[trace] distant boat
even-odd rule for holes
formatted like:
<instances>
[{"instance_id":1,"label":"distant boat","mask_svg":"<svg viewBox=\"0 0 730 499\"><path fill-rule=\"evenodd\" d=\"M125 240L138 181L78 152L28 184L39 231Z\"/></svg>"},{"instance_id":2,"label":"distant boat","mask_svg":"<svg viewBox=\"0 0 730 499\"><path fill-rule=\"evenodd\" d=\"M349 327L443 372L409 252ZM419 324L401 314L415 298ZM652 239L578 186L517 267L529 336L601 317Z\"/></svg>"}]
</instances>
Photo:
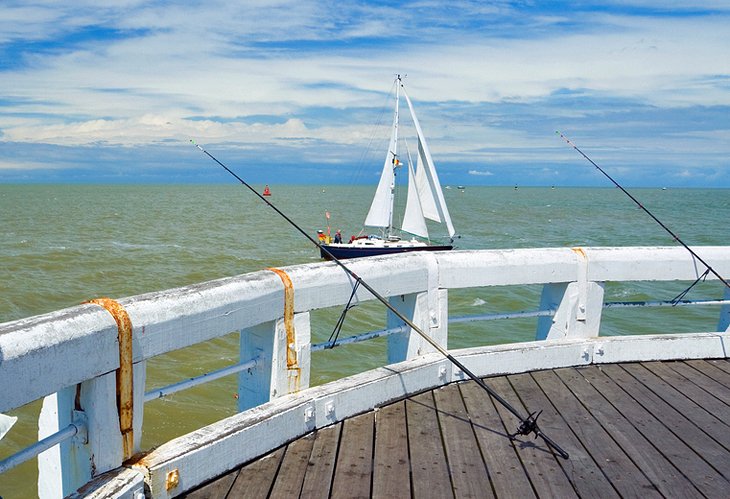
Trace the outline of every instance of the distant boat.
<instances>
[{"instance_id":1,"label":"distant boat","mask_svg":"<svg viewBox=\"0 0 730 499\"><path fill-rule=\"evenodd\" d=\"M357 237L353 235L349 242L330 242L328 237L321 245L321 256L326 259L330 258L330 254L339 259L415 251L452 250L452 245L433 245L426 241L416 239L415 235L428 240L429 236L425 219L445 223L452 242L455 232L431 155L412 104L405 90L401 79L398 75L396 79L395 109L390 141L378 186L364 225L381 229L380 233ZM406 142L405 166L398 151L399 111L399 101L401 92L407 103L417 136L417 147L416 166L413 161ZM409 181L405 212L403 216L400 231L393 225L394 191L396 172L400 167L407 167ZM414 236L409 240L403 240L399 234L401 231Z\"/></svg>"},{"instance_id":2,"label":"distant boat","mask_svg":"<svg viewBox=\"0 0 730 499\"><path fill-rule=\"evenodd\" d=\"M270 186L266 185L263 192L263 196L271 196L271 192L269 187Z\"/></svg>"}]
</instances>

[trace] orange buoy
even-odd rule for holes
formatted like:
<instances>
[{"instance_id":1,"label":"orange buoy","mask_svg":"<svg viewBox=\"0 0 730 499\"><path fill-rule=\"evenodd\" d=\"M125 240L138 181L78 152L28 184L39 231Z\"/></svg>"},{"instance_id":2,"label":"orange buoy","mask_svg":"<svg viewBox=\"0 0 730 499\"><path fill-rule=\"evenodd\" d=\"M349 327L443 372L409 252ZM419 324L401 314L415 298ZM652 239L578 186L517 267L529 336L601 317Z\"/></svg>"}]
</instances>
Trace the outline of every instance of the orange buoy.
<instances>
[{"instance_id":1,"label":"orange buoy","mask_svg":"<svg viewBox=\"0 0 730 499\"><path fill-rule=\"evenodd\" d=\"M264 190L263 192L263 196L271 196L271 194L270 189L268 185L266 185Z\"/></svg>"}]
</instances>

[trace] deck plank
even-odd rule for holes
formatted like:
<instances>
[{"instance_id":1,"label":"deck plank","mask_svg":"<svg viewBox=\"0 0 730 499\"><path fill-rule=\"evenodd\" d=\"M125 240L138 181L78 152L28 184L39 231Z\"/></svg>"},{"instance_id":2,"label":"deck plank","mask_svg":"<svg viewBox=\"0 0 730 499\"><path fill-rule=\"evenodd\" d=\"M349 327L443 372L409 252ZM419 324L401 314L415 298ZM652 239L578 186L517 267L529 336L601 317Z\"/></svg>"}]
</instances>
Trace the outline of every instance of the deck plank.
<instances>
[{"instance_id":1,"label":"deck plank","mask_svg":"<svg viewBox=\"0 0 730 499\"><path fill-rule=\"evenodd\" d=\"M373 472L373 498L411 497L410 474L410 463L409 456L405 401L401 401L385 406L375 413L376 422L374 467Z\"/></svg>"},{"instance_id":2,"label":"deck plank","mask_svg":"<svg viewBox=\"0 0 730 499\"><path fill-rule=\"evenodd\" d=\"M633 427L644 439L648 444L657 449L667 462L671 463L675 469L678 484L686 484L687 480L704 494L716 490L716 482L712 480L711 486L707 487L705 483L696 483L690 480L699 472L708 472L713 479L717 474L710 467L696 458L696 454L689 449L682 441L673 434L655 417L645 409L635 400L627 396L626 392L605 371L611 371L613 366L609 365L598 367L583 368L582 373L589 382L598 387L600 392Z\"/></svg>"},{"instance_id":3,"label":"deck plank","mask_svg":"<svg viewBox=\"0 0 730 499\"><path fill-rule=\"evenodd\" d=\"M552 399L556 394L549 391L547 395L530 374L510 375L510 381L526 405L528 413L542 411L538 420L541 430L555 441L570 454L570 458L566 460L556 455L556 460L562 468L578 494L583 497L599 497L604 498L619 497L616 491L591 456L572 432L552 403Z\"/></svg>"},{"instance_id":4,"label":"deck plank","mask_svg":"<svg viewBox=\"0 0 730 499\"><path fill-rule=\"evenodd\" d=\"M208 499L223 498L227 496L230 489L238 474L238 470L236 470L210 482L200 487L186 495L187 498L192 499Z\"/></svg>"},{"instance_id":5,"label":"deck plank","mask_svg":"<svg viewBox=\"0 0 730 499\"><path fill-rule=\"evenodd\" d=\"M591 414L629 457L642 471L649 481L666 497L702 497L698 490L688 482L666 457L662 454L637 430L632 422L616 409L603 394L604 391L620 390L611 379L598 372L595 366L577 369L571 368L557 370L556 373L570 389L582 402Z\"/></svg>"},{"instance_id":6,"label":"deck plank","mask_svg":"<svg viewBox=\"0 0 730 499\"><path fill-rule=\"evenodd\" d=\"M557 408L572 432L619 494L624 497L642 497L646 499L661 497L659 492L608 433L563 382L555 371L540 371L532 373L532 376ZM570 466L576 468L575 461L576 457L576 452L571 449ZM554 437L559 438L564 434L562 432Z\"/></svg>"},{"instance_id":7,"label":"deck plank","mask_svg":"<svg viewBox=\"0 0 730 499\"><path fill-rule=\"evenodd\" d=\"M683 362L674 362L676 363L667 364L673 369L701 388L714 396L725 404L730 406L730 391L727 390L727 386L717 382L703 373Z\"/></svg>"},{"instance_id":8,"label":"deck plank","mask_svg":"<svg viewBox=\"0 0 730 499\"><path fill-rule=\"evenodd\" d=\"M310 456L313 446L315 435L312 433L292 442L288 445L282 460L276 480L275 480L269 497L273 499L288 499L292 497L298 497L301 491Z\"/></svg>"},{"instance_id":9,"label":"deck plank","mask_svg":"<svg viewBox=\"0 0 730 499\"><path fill-rule=\"evenodd\" d=\"M705 359L705 362L709 363L715 367L721 369L727 373L730 373L730 359Z\"/></svg>"},{"instance_id":10,"label":"deck plank","mask_svg":"<svg viewBox=\"0 0 730 499\"><path fill-rule=\"evenodd\" d=\"M533 440L533 438L520 436L514 441L520 458L535 489L539 495L565 498L578 497L571 483L553 454L542 441ZM492 388L504 399L521 413L526 415L526 410L506 377L496 377L488 380ZM516 417L501 405L497 404L497 409L507 428L512 427L516 428L519 422Z\"/></svg>"},{"instance_id":11,"label":"deck plank","mask_svg":"<svg viewBox=\"0 0 730 499\"><path fill-rule=\"evenodd\" d=\"M636 416L640 430L663 452L667 454L680 469L703 493L713 496L719 496L730 488L730 483L718 470L730 464L727 451L708 436L619 365L607 365L601 370L611 378L643 408L632 411ZM702 460L696 458L693 454L701 456Z\"/></svg>"},{"instance_id":12,"label":"deck plank","mask_svg":"<svg viewBox=\"0 0 730 499\"><path fill-rule=\"evenodd\" d=\"M372 463L374 447L373 443L374 431L374 412L369 412L344 420L340 445L336 463L331 495L332 499L345 498L368 498L371 494Z\"/></svg>"},{"instance_id":13,"label":"deck plank","mask_svg":"<svg viewBox=\"0 0 730 499\"><path fill-rule=\"evenodd\" d=\"M281 447L264 457L241 468L227 496L221 496L219 497L242 498L256 498L267 497L272 486L280 465L281 461L287 447Z\"/></svg>"},{"instance_id":14,"label":"deck plank","mask_svg":"<svg viewBox=\"0 0 730 499\"><path fill-rule=\"evenodd\" d=\"M190 498L289 497L317 498L388 497L438 498L461 497L612 497L725 497L730 484L730 387L725 382L730 364L726 360L650 362L559 369L487 378L486 382L521 413L543 409L539 427L572 455L568 461L558 457L541 441L529 436L510 441L509 434L515 431L518 420L472 381L457 383L418 394L313 432L182 495Z\"/></svg>"},{"instance_id":15,"label":"deck plank","mask_svg":"<svg viewBox=\"0 0 730 499\"><path fill-rule=\"evenodd\" d=\"M471 419L475 434L489 474L494 492L497 497L511 497L528 499L535 496L533 489L512 442L508 437L508 433L490 397L473 381L459 384L465 406Z\"/></svg>"},{"instance_id":16,"label":"deck plank","mask_svg":"<svg viewBox=\"0 0 730 499\"><path fill-rule=\"evenodd\" d=\"M684 362L712 379L726 386L730 386L730 373L729 373L710 363L701 359L696 360L688 360Z\"/></svg>"},{"instance_id":17,"label":"deck plank","mask_svg":"<svg viewBox=\"0 0 730 499\"><path fill-rule=\"evenodd\" d=\"M342 423L339 423L323 428L315 432L315 438L308 465L307 471L302 488L301 497L308 499L327 499L330 494L332 479L334 472L338 446L340 438Z\"/></svg>"},{"instance_id":18,"label":"deck plank","mask_svg":"<svg viewBox=\"0 0 730 499\"><path fill-rule=\"evenodd\" d=\"M730 412L730 407L716 397L702 389L698 389L697 385L670 367L667 363L661 362L644 363L644 366L666 383L700 406L708 413L716 417L718 421L717 424L711 423L727 434L730 432L730 423L726 415Z\"/></svg>"},{"instance_id":19,"label":"deck plank","mask_svg":"<svg viewBox=\"0 0 730 499\"><path fill-rule=\"evenodd\" d=\"M435 497L446 498L453 497L453 493L438 421L435 404L432 392L428 391L411 397L406 400L406 409L411 462L413 498L427 497Z\"/></svg>"},{"instance_id":20,"label":"deck plank","mask_svg":"<svg viewBox=\"0 0 730 499\"><path fill-rule=\"evenodd\" d=\"M445 448L447 461L452 479L453 490L455 498L485 498L494 497L488 474L467 412L457 384L451 384L434 391L434 395Z\"/></svg>"},{"instance_id":21,"label":"deck plank","mask_svg":"<svg viewBox=\"0 0 730 499\"><path fill-rule=\"evenodd\" d=\"M662 379L644 363L640 364L626 364L622 366L649 389L714 440L724 447L725 452L730 451L730 427L715 414L710 413L702 404L702 399L696 400L688 397L673 386Z\"/></svg>"}]
</instances>

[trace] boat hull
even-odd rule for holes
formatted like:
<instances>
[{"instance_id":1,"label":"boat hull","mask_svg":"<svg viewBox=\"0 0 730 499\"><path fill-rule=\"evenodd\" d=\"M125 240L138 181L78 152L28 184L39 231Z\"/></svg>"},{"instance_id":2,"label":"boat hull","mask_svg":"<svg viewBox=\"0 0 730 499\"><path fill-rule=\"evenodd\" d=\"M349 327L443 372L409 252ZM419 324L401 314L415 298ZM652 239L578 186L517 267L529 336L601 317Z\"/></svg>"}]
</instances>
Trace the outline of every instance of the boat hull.
<instances>
[{"instance_id":1,"label":"boat hull","mask_svg":"<svg viewBox=\"0 0 730 499\"><path fill-rule=\"evenodd\" d=\"M357 258L371 256L403 253L417 251L445 251L452 250L454 246L448 245L430 245L408 246L373 246L343 245L331 245L321 244L320 249L321 257L328 260L332 259L330 254L339 260L342 259ZM329 255L326 251L329 251Z\"/></svg>"}]
</instances>

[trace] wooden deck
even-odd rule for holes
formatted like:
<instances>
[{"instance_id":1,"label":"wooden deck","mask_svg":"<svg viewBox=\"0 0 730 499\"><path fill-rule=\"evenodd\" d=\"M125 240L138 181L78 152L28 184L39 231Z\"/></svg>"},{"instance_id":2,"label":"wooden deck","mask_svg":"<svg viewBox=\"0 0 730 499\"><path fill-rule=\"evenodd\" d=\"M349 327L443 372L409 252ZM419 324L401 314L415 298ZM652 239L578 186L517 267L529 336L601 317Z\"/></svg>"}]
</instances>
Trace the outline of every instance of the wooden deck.
<instances>
[{"instance_id":1,"label":"wooden deck","mask_svg":"<svg viewBox=\"0 0 730 499\"><path fill-rule=\"evenodd\" d=\"M311 433L187 494L187 498L290 497L353 498L537 497L728 497L730 489L730 361L725 359L620 364L561 369L487 378L486 382L520 411L544 410L539 422L543 431L571 454L567 461L555 455L539 440L523 437L511 442L506 435L516 430L517 421L511 414L489 398L474 382L464 382L421 393Z\"/></svg>"}]
</instances>

